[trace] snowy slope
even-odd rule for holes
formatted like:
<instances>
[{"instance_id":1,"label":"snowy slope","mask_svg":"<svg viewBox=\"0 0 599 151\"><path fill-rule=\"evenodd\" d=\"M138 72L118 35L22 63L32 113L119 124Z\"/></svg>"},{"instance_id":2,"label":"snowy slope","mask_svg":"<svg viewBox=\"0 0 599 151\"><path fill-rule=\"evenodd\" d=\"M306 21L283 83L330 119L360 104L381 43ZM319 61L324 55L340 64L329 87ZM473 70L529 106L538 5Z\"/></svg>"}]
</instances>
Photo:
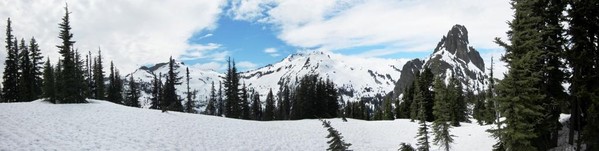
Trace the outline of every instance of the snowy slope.
<instances>
[{"instance_id":1,"label":"snowy slope","mask_svg":"<svg viewBox=\"0 0 599 151\"><path fill-rule=\"evenodd\" d=\"M407 60L401 59L359 58L361 57L346 56L325 51L315 51L311 52L305 52L291 55L279 62L254 70L249 71L242 73L243 81L262 94L266 94L271 87L274 93L278 92L280 85L285 84L293 86L297 84L299 79L305 75L316 74L323 78L327 78L333 81L340 90L346 100L354 101L364 97L374 97L377 95L384 95L392 90L401 73L400 69Z\"/></svg>"},{"instance_id":2,"label":"snowy slope","mask_svg":"<svg viewBox=\"0 0 599 151\"><path fill-rule=\"evenodd\" d=\"M104 101L90 100L90 104L51 104L40 101L24 103L0 103L0 150L154 150L324 150L328 147L326 137L327 133L318 120L277 121L265 122L240 120L211 116L170 112L162 113L158 110L143 109L127 107ZM413 145L417 142L415 137L418 125L407 120L383 121L365 121L349 119L349 122L343 122L339 119L331 119L333 127L339 130L348 142L354 144L349 148L357 151L396 150L401 142L406 142ZM484 150L490 150L495 141L485 130L490 127L466 123L462 123L463 126L451 129L453 135L456 135L452 150L461 151ZM440 150L435 145L432 150Z\"/></svg>"}]
</instances>

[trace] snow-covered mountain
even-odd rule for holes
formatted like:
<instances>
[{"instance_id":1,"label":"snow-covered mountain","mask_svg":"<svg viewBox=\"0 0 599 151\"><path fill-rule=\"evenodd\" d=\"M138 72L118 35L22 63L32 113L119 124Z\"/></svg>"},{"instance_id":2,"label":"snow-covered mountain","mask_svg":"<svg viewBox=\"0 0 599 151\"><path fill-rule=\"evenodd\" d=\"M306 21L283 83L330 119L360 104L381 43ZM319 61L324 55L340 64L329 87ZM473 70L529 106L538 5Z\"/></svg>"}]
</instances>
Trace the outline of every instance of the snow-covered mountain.
<instances>
[{"instance_id":1,"label":"snow-covered mountain","mask_svg":"<svg viewBox=\"0 0 599 151\"><path fill-rule=\"evenodd\" d=\"M406 86L410 85L414 78L414 72L418 71L422 72L426 68L430 68L434 75L439 75L447 82L452 75L454 75L459 79L462 84L464 89L468 89L476 91L486 88L486 78L484 62L479 53L476 49L469 45L468 32L465 26L461 25L455 25L448 31L447 35L443 36L434 51L426 60L416 59L408 61L402 68L401 76L394 90L394 98L404 91L403 90Z\"/></svg>"},{"instance_id":2,"label":"snow-covered mountain","mask_svg":"<svg viewBox=\"0 0 599 151\"><path fill-rule=\"evenodd\" d=\"M353 101L364 97L369 98L376 97L377 95L381 96L393 89L395 84L399 78L401 71L399 68L408 60L396 59L364 58L359 57L347 56L324 51L316 51L295 54L287 57L281 61L258 69L245 72L241 74L243 80L248 86L253 88L262 94L266 94L272 87L274 93L278 92L281 85L295 86L304 75L318 74L323 79L328 79L335 83L341 94L343 94L345 100Z\"/></svg>"},{"instance_id":3,"label":"snow-covered mountain","mask_svg":"<svg viewBox=\"0 0 599 151\"><path fill-rule=\"evenodd\" d=\"M150 106L151 91L153 87L152 83L155 76L160 77L164 80L168 71L168 63L159 63L150 67L142 67L134 71L133 73L126 75L125 80L129 80L131 75L141 86L141 94L140 103L142 107L147 108ZM198 99L203 101L195 103L199 107L205 106L205 98L209 96L212 83L213 81L215 84L215 86L218 90L218 85L220 80L222 80L222 74L211 70L201 70L193 68L189 68L190 76L190 85L191 91L197 90L198 91L197 95ZM179 72L179 76L183 78L181 80L182 84L176 86L177 94L182 97L186 96L187 87L185 81L185 76L187 66L181 62L176 62L175 66L178 67L176 71Z\"/></svg>"}]
</instances>

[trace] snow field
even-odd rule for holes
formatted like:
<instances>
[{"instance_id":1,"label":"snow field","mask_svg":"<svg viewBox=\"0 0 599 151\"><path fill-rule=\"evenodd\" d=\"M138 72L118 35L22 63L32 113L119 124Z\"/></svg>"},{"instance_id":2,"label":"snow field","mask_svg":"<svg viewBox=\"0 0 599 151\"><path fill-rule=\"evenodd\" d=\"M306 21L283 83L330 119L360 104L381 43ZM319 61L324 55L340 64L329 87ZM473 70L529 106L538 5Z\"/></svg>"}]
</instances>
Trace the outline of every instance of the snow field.
<instances>
[{"instance_id":1,"label":"snow field","mask_svg":"<svg viewBox=\"0 0 599 151\"><path fill-rule=\"evenodd\" d=\"M322 126L320 121L314 119L290 121L274 121L268 122L231 119L220 117L172 112L162 113L158 110L143 109L127 107L100 100L90 100L90 104L52 104L38 100L33 102L23 103L0 103L0 150L151 150L325 150L328 146L326 137L327 131ZM357 150L397 150L401 141L415 145L417 141L414 137L418 128L418 124L405 119L401 119L393 121L366 121L351 119L347 122L343 122L339 119L329 119L333 127L340 131L346 142L351 143L350 149ZM461 127L451 129L451 134L456 135L452 150L464 151L479 150L490 150L495 141L485 130L490 127L467 123L462 123ZM440 150L437 146L433 145L432 150Z\"/></svg>"}]
</instances>

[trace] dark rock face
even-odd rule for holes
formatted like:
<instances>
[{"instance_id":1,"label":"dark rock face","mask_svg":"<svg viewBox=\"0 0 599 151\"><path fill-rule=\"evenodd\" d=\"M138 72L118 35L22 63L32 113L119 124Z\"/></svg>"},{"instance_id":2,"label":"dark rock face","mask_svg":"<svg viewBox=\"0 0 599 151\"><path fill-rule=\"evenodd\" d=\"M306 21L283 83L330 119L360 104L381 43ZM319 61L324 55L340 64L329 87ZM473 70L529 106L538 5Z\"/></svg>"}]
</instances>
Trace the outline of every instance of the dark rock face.
<instances>
[{"instance_id":1,"label":"dark rock face","mask_svg":"<svg viewBox=\"0 0 599 151\"><path fill-rule=\"evenodd\" d=\"M417 59L410 61L404 65L400 78L397 82L392 97L397 98L402 93L404 89L411 84L414 79L414 71L421 71L426 67L430 68L433 74L446 78L447 76L454 75L462 82L462 84L470 88L474 88L481 85L485 82L486 75L484 74L485 68L484 62L478 51L469 45L468 32L466 28L462 25L455 25L449 31L446 36L443 36L434 51L426 61L424 61ZM467 64L472 63L475 67Z\"/></svg>"}]
</instances>

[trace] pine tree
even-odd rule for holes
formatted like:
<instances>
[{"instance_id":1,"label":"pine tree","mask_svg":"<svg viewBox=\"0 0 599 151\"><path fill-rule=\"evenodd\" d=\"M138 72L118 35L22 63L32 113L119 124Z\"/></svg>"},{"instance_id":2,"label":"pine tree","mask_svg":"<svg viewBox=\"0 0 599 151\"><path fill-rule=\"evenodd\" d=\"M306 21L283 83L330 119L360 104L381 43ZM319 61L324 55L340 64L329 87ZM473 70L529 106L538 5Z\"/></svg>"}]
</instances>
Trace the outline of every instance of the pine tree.
<instances>
[{"instance_id":1,"label":"pine tree","mask_svg":"<svg viewBox=\"0 0 599 151\"><path fill-rule=\"evenodd\" d=\"M504 79L500 81L497 87L497 94L498 108L500 115L506 119L498 123L505 126L492 130L495 136L499 138L499 143L495 146L507 150L536 150L540 148L535 147L534 140L538 138L539 134L535 128L539 126L538 121L543 119L543 100L545 96L540 88L543 76L542 69L543 64L542 57L543 53L542 48L542 38L540 33L543 22L541 15L533 12L542 12L544 8L539 6L545 2L539 1L512 1L512 5L515 10L515 18L509 23L511 30L507 32L511 46L496 37L496 43L505 48L507 53L501 59L508 64L509 70Z\"/></svg>"},{"instance_id":2,"label":"pine tree","mask_svg":"<svg viewBox=\"0 0 599 151\"><path fill-rule=\"evenodd\" d=\"M398 151L415 151L417 150L413 148L410 144L402 143L400 145L400 149L399 147Z\"/></svg>"},{"instance_id":3,"label":"pine tree","mask_svg":"<svg viewBox=\"0 0 599 151\"><path fill-rule=\"evenodd\" d=\"M135 82L135 80L133 76L131 74L129 81L129 89L126 94L127 96L126 103L125 105L133 107L140 107L139 101L140 95L140 91L138 87L139 87L137 82Z\"/></svg>"},{"instance_id":4,"label":"pine tree","mask_svg":"<svg viewBox=\"0 0 599 151\"><path fill-rule=\"evenodd\" d=\"M42 80L43 82L42 76L42 72L44 64L43 57L39 48L39 46L37 42L34 37L32 37L29 45L30 57L32 65L32 69L31 70L33 74L34 78L33 85L33 94L36 99L40 97L42 94Z\"/></svg>"},{"instance_id":5,"label":"pine tree","mask_svg":"<svg viewBox=\"0 0 599 151\"><path fill-rule=\"evenodd\" d=\"M422 98L416 99L416 97L415 97L417 93L421 93L420 84L419 80L417 79L420 79L420 72L418 71L415 72L415 77L413 83L412 82L413 92L411 93L412 97L412 101L410 105L410 112L409 117L410 115L410 121L413 122L418 118L418 110L420 102L421 100L422 102Z\"/></svg>"},{"instance_id":6,"label":"pine tree","mask_svg":"<svg viewBox=\"0 0 599 151\"><path fill-rule=\"evenodd\" d=\"M217 101L217 115L219 116L223 116L225 111L224 101L223 98L222 88L222 84L219 80L218 100Z\"/></svg>"},{"instance_id":7,"label":"pine tree","mask_svg":"<svg viewBox=\"0 0 599 151\"><path fill-rule=\"evenodd\" d=\"M119 104L123 104L122 99L122 94L121 96L122 90L122 85L120 77L118 74L118 70L116 69L115 68L113 62L111 61L110 67L109 84L107 96L107 100L114 103Z\"/></svg>"},{"instance_id":8,"label":"pine tree","mask_svg":"<svg viewBox=\"0 0 599 151\"><path fill-rule=\"evenodd\" d=\"M170 56L169 61L169 70L167 74L166 81L164 85L164 88L161 96L162 98L161 108L163 112L167 110L174 111L183 112L183 106L180 101L182 101L176 93L176 89L175 86L181 84L180 79L181 81L181 77L178 77L178 72L174 71L177 70L178 66L175 66L175 61Z\"/></svg>"},{"instance_id":9,"label":"pine tree","mask_svg":"<svg viewBox=\"0 0 599 151\"><path fill-rule=\"evenodd\" d=\"M262 118L262 109L261 105L260 96L258 92L254 92L252 96L252 102L251 106L252 112L252 119L257 120L261 120Z\"/></svg>"},{"instance_id":10,"label":"pine tree","mask_svg":"<svg viewBox=\"0 0 599 151\"><path fill-rule=\"evenodd\" d=\"M105 89L106 89L104 81L105 76L104 75L103 65L102 58L101 49L98 49L98 55L94 62L94 64L93 71L94 69L93 78L95 88L94 93L95 91L94 98L97 99L102 100L106 99L105 96L106 94Z\"/></svg>"},{"instance_id":11,"label":"pine tree","mask_svg":"<svg viewBox=\"0 0 599 151\"><path fill-rule=\"evenodd\" d=\"M266 99L264 112L263 115L263 120L265 121L269 121L274 119L275 109L274 97L272 91L272 89L270 89Z\"/></svg>"},{"instance_id":12,"label":"pine tree","mask_svg":"<svg viewBox=\"0 0 599 151\"><path fill-rule=\"evenodd\" d=\"M349 143L345 143L344 139L343 141L343 136L335 129L331 126L330 121L322 120L320 119L321 122L323 122L323 127L326 128L329 133L329 134L325 137L330 139L330 140L326 142L329 144L329 148L326 150L337 151L344 151L349 150L348 148L353 144Z\"/></svg>"},{"instance_id":13,"label":"pine tree","mask_svg":"<svg viewBox=\"0 0 599 151\"><path fill-rule=\"evenodd\" d=\"M498 120L497 116L498 117L496 107L497 106L496 102L494 98L495 94L495 82L493 70L494 66L493 60L493 56L491 59L491 64L489 70L489 76L488 87L486 93L486 100L485 105L486 110L484 114L485 115L484 120L486 124L492 124L497 122Z\"/></svg>"},{"instance_id":14,"label":"pine tree","mask_svg":"<svg viewBox=\"0 0 599 151\"><path fill-rule=\"evenodd\" d=\"M217 98L215 90L214 81L212 81L211 89L210 94L208 101L207 107L206 108L204 114L211 115L216 115L216 96Z\"/></svg>"},{"instance_id":15,"label":"pine tree","mask_svg":"<svg viewBox=\"0 0 599 151\"><path fill-rule=\"evenodd\" d=\"M433 113L436 118L433 122L432 128L434 134L433 143L448 151L451 149L450 145L453 141L454 136L450 134L450 129L451 127L449 123L451 118L448 113L452 112L450 108L450 104L448 104L446 96L449 94L446 87L440 76L436 76L434 83L434 88L435 96L434 101Z\"/></svg>"},{"instance_id":16,"label":"pine tree","mask_svg":"<svg viewBox=\"0 0 599 151\"><path fill-rule=\"evenodd\" d=\"M161 90L160 92L161 84L161 83L157 77L156 74L151 74L153 75L152 88L151 96L150 101L151 99L151 104L150 109L160 109L160 103L159 105L160 100L160 96Z\"/></svg>"},{"instance_id":17,"label":"pine tree","mask_svg":"<svg viewBox=\"0 0 599 151\"><path fill-rule=\"evenodd\" d=\"M460 126L460 122L467 122L467 108L465 100L463 95L463 90L462 86L457 78L453 75L450 78L449 84L447 89L448 92L446 96L448 101L451 103L449 105L451 110L450 115L451 125L454 126Z\"/></svg>"},{"instance_id":18,"label":"pine tree","mask_svg":"<svg viewBox=\"0 0 599 151\"><path fill-rule=\"evenodd\" d=\"M46 100L52 103L55 103L56 99L55 84L54 70L50 62L49 58L48 58L45 64L43 74L43 97L47 99Z\"/></svg>"},{"instance_id":19,"label":"pine tree","mask_svg":"<svg viewBox=\"0 0 599 151\"><path fill-rule=\"evenodd\" d=\"M386 97L385 98L383 102L384 106L383 116L383 120L395 120L394 115L392 107L392 102L390 98Z\"/></svg>"},{"instance_id":20,"label":"pine tree","mask_svg":"<svg viewBox=\"0 0 599 151\"><path fill-rule=\"evenodd\" d=\"M417 137L418 141L418 150L423 151L428 151L430 148L428 132L428 127L426 123L426 107L425 104L427 103L421 100L424 100L423 92L417 92L415 95L415 100L419 100L418 117L420 127L416 137Z\"/></svg>"},{"instance_id":21,"label":"pine tree","mask_svg":"<svg viewBox=\"0 0 599 151\"><path fill-rule=\"evenodd\" d=\"M7 57L5 61L5 68L4 70L2 87L3 99L4 102L16 102L18 97L18 82L19 84L18 77L19 77L18 70L18 51L16 42L12 40L16 39L12 34L11 21L9 17L7 20L6 37L6 43Z\"/></svg>"},{"instance_id":22,"label":"pine tree","mask_svg":"<svg viewBox=\"0 0 599 151\"><path fill-rule=\"evenodd\" d=\"M249 101L249 97L245 83L244 82L241 92L241 109L242 107L241 118L244 119L249 119L251 118Z\"/></svg>"},{"instance_id":23,"label":"pine tree","mask_svg":"<svg viewBox=\"0 0 599 151\"><path fill-rule=\"evenodd\" d=\"M85 98L82 94L82 88L84 88L80 86L80 81L78 81L78 76L77 67L77 63L75 59L75 55L73 49L73 45L76 41L72 41L73 35L70 31L71 29L70 24L68 7L65 6L65 15L62 19L63 22L59 24L61 30L59 36L62 41L60 45L57 46L62 57L62 65L61 69L60 76L57 77L61 83L61 91L56 91L60 93L58 96L59 103L86 103Z\"/></svg>"},{"instance_id":24,"label":"pine tree","mask_svg":"<svg viewBox=\"0 0 599 151\"><path fill-rule=\"evenodd\" d=\"M189 68L186 68L186 81L187 89L186 96L187 100L185 104L185 112L188 113L196 113L195 108L194 110L195 106L192 97L192 93L189 85L190 77L189 72Z\"/></svg>"},{"instance_id":25,"label":"pine tree","mask_svg":"<svg viewBox=\"0 0 599 151\"><path fill-rule=\"evenodd\" d=\"M578 141L576 145L579 150L581 147L582 143L586 143L586 150L599 150L599 144L599 68L597 68L599 65L599 46L596 45L599 43L599 25L597 24L599 21L599 1L576 0L568 1L570 7L568 14L570 19L569 24L568 34L571 38L571 48L566 51L568 63L572 69L572 73L570 91L573 97L570 103L571 110L569 143L574 145L574 131L578 131L577 139L583 141Z\"/></svg>"},{"instance_id":26,"label":"pine tree","mask_svg":"<svg viewBox=\"0 0 599 151\"><path fill-rule=\"evenodd\" d=\"M35 76L33 71L33 67L32 63L30 59L30 56L28 48L25 44L25 43L24 39L21 40L20 49L20 57L19 64L20 62L19 68L21 69L20 74L18 88L18 101L33 101L35 98L33 90L34 88Z\"/></svg>"},{"instance_id":27,"label":"pine tree","mask_svg":"<svg viewBox=\"0 0 599 151\"><path fill-rule=\"evenodd\" d=\"M225 100L225 115L226 117L235 118L240 118L241 112L239 93L239 78L236 67L235 66L235 62L229 58L228 61L228 68L227 72L225 76L225 83L224 81L226 99Z\"/></svg>"},{"instance_id":28,"label":"pine tree","mask_svg":"<svg viewBox=\"0 0 599 151\"><path fill-rule=\"evenodd\" d=\"M403 95L401 101L402 102L397 105L397 118L403 118L405 119L410 118L410 114L411 112L410 108L412 104L413 100L414 92L414 82L412 82L412 84L405 88L404 89Z\"/></svg>"}]
</instances>

